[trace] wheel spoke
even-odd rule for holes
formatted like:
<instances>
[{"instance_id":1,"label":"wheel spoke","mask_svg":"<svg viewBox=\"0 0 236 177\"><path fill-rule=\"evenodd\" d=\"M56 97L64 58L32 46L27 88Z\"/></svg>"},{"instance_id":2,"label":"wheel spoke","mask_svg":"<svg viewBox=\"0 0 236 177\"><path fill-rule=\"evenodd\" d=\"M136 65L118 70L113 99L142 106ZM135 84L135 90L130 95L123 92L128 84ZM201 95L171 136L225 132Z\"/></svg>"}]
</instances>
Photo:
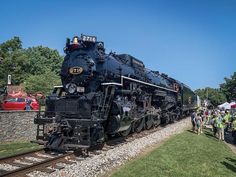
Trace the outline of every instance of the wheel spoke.
<instances>
[{"instance_id":1,"label":"wheel spoke","mask_svg":"<svg viewBox=\"0 0 236 177\"><path fill-rule=\"evenodd\" d=\"M152 116L148 116L146 119L145 123L145 127L146 129L150 129L153 125L154 124L154 120L153 120Z\"/></svg>"},{"instance_id":2,"label":"wheel spoke","mask_svg":"<svg viewBox=\"0 0 236 177\"><path fill-rule=\"evenodd\" d=\"M141 120L136 121L134 125L135 127L134 128L135 132L139 133L139 131L140 133L143 128L145 123L145 119L143 118L139 119Z\"/></svg>"}]
</instances>

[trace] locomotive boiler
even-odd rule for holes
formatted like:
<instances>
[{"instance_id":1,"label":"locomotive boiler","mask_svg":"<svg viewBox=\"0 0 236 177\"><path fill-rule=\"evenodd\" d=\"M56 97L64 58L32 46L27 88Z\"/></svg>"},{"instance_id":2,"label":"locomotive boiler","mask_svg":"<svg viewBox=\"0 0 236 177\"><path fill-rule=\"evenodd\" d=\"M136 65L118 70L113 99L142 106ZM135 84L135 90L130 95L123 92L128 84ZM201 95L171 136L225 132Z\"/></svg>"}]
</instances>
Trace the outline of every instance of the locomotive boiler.
<instances>
[{"instance_id":1,"label":"locomotive boiler","mask_svg":"<svg viewBox=\"0 0 236 177\"><path fill-rule=\"evenodd\" d=\"M118 54L111 52L107 54L104 47L104 43L100 41L94 36L81 35L80 37L75 36L72 41L68 38L64 50L66 54L60 72L62 86L54 88L53 93L47 97L46 104L46 110L44 114L39 113L35 120L37 127L37 139L39 143L43 143L46 147L52 150L87 149L92 147L101 145L106 141L107 137L118 134L125 136L132 132L139 132L145 129L149 129L154 126L171 123L185 115L188 115L196 106L196 101L197 97L189 87L165 74L147 69L142 61L128 54Z\"/></svg>"}]
</instances>

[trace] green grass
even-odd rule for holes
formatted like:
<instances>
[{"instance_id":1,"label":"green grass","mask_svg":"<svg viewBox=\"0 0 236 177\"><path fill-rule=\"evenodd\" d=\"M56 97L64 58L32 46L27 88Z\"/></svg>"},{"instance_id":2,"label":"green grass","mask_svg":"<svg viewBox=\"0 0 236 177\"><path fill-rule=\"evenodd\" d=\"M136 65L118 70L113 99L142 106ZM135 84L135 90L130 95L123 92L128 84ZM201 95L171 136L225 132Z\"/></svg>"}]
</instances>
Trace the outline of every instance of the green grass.
<instances>
[{"instance_id":1,"label":"green grass","mask_svg":"<svg viewBox=\"0 0 236 177\"><path fill-rule=\"evenodd\" d=\"M9 156L16 154L17 154L30 151L38 149L39 149L43 146L40 146L36 144L28 142L18 142L16 143L12 143L0 144L0 157L4 157Z\"/></svg>"},{"instance_id":2,"label":"green grass","mask_svg":"<svg viewBox=\"0 0 236 177\"><path fill-rule=\"evenodd\" d=\"M218 140L213 137L211 131L205 131L205 134L197 135L189 131L183 133L173 137L161 146L148 154L130 162L113 173L112 177L155 177L159 176L164 177L168 176L171 177L205 177L209 176L216 177L224 176L231 177L236 177L236 156L229 148L226 144Z\"/></svg>"}]
</instances>

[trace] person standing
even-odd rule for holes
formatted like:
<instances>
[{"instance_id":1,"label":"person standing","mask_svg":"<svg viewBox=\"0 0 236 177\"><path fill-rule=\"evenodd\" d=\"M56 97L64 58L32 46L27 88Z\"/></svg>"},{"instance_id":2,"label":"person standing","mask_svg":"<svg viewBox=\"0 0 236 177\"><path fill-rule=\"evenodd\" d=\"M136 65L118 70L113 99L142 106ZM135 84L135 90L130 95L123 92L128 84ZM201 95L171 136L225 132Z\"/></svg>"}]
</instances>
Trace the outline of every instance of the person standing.
<instances>
[{"instance_id":1,"label":"person standing","mask_svg":"<svg viewBox=\"0 0 236 177\"><path fill-rule=\"evenodd\" d=\"M209 113L208 115L208 110L206 109L204 113L205 121L204 120L204 125L207 125L209 120L208 117Z\"/></svg>"},{"instance_id":2,"label":"person standing","mask_svg":"<svg viewBox=\"0 0 236 177\"><path fill-rule=\"evenodd\" d=\"M210 110L208 112L208 124L210 124L210 122L213 117L213 112L214 111Z\"/></svg>"},{"instance_id":3,"label":"person standing","mask_svg":"<svg viewBox=\"0 0 236 177\"><path fill-rule=\"evenodd\" d=\"M26 100L26 111L32 110L31 109L31 101L28 97Z\"/></svg>"},{"instance_id":4,"label":"person standing","mask_svg":"<svg viewBox=\"0 0 236 177\"><path fill-rule=\"evenodd\" d=\"M192 131L194 132L195 131L196 123L196 114L195 109L191 115Z\"/></svg>"},{"instance_id":5,"label":"person standing","mask_svg":"<svg viewBox=\"0 0 236 177\"><path fill-rule=\"evenodd\" d=\"M201 115L200 113L201 121L202 119L201 126L201 133L203 133L203 129L205 128L204 125L205 127L204 123L205 125L205 116L203 112Z\"/></svg>"},{"instance_id":6,"label":"person standing","mask_svg":"<svg viewBox=\"0 0 236 177\"><path fill-rule=\"evenodd\" d=\"M209 113L207 119L207 125L210 125L213 118L212 114Z\"/></svg>"},{"instance_id":7,"label":"person standing","mask_svg":"<svg viewBox=\"0 0 236 177\"><path fill-rule=\"evenodd\" d=\"M199 112L196 117L196 121L197 133L198 135L202 133L202 118Z\"/></svg>"},{"instance_id":8,"label":"person standing","mask_svg":"<svg viewBox=\"0 0 236 177\"><path fill-rule=\"evenodd\" d=\"M225 115L223 119L224 119L225 128L225 132L228 132L228 130L230 122L231 116L229 111L225 111Z\"/></svg>"},{"instance_id":9,"label":"person standing","mask_svg":"<svg viewBox=\"0 0 236 177\"><path fill-rule=\"evenodd\" d=\"M216 121L217 117L216 113L213 113L211 121L213 134L216 138L217 130L217 122Z\"/></svg>"},{"instance_id":10,"label":"person standing","mask_svg":"<svg viewBox=\"0 0 236 177\"><path fill-rule=\"evenodd\" d=\"M217 128L218 138L219 140L223 140L224 142L224 129L222 116L219 112L218 114L218 118L217 116L216 121Z\"/></svg>"},{"instance_id":11,"label":"person standing","mask_svg":"<svg viewBox=\"0 0 236 177\"><path fill-rule=\"evenodd\" d=\"M233 143L236 144L236 114L233 119L232 126L232 131Z\"/></svg>"}]
</instances>

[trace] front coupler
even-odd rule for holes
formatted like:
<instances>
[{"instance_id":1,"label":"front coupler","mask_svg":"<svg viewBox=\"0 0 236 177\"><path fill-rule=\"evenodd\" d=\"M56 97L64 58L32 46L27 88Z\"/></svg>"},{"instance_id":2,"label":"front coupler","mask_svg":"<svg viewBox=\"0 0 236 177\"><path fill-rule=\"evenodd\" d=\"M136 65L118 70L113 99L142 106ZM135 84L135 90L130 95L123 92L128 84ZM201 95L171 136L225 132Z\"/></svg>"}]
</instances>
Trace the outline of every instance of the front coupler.
<instances>
[{"instance_id":1,"label":"front coupler","mask_svg":"<svg viewBox=\"0 0 236 177\"><path fill-rule=\"evenodd\" d=\"M87 149L91 147L96 146L104 142L104 129L102 125L102 121L98 120L82 119L60 118L60 119L53 117L52 118L46 117L40 113L34 118L34 123L37 124L37 129L36 142L40 144L44 144L46 148L51 150L62 151L80 149Z\"/></svg>"}]
</instances>

